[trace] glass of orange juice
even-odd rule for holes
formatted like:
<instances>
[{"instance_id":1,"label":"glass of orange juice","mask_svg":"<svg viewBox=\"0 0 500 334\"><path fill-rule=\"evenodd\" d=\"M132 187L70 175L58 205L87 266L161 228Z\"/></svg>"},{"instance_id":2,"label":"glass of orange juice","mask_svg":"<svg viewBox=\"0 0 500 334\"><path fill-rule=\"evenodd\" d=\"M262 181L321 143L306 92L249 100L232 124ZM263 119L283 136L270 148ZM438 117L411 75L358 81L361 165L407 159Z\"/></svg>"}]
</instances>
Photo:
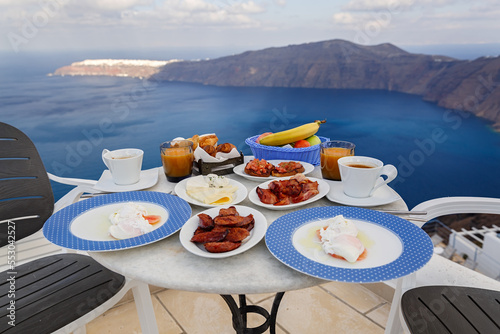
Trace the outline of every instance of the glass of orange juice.
<instances>
[{"instance_id":1,"label":"glass of orange juice","mask_svg":"<svg viewBox=\"0 0 500 334\"><path fill-rule=\"evenodd\" d=\"M322 178L339 181L341 180L338 164L338 159L345 156L354 156L354 150L355 146L353 143L345 141L329 141L321 143L320 151L320 155Z\"/></svg>"},{"instance_id":2,"label":"glass of orange juice","mask_svg":"<svg viewBox=\"0 0 500 334\"><path fill-rule=\"evenodd\" d=\"M192 172L192 167L194 159L193 142L188 140L177 140L173 141L166 141L160 145L161 154L163 169L168 181L177 183L183 179L190 177Z\"/></svg>"}]
</instances>

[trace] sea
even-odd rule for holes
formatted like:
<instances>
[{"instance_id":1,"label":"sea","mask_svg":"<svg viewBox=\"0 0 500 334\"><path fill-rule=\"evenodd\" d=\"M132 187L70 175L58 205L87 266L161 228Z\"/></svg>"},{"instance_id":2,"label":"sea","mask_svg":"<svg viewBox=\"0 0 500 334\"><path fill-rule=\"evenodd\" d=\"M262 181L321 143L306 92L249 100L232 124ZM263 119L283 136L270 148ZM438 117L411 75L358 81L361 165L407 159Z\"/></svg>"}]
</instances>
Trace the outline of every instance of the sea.
<instances>
[{"instance_id":1,"label":"sea","mask_svg":"<svg viewBox=\"0 0 500 334\"><path fill-rule=\"evenodd\" d=\"M467 113L459 113L442 108L415 95L375 90L348 90L252 87L220 87L178 82L159 82L123 77L95 77L47 76L58 68L76 61L95 58L119 58L163 60L182 57L188 54L148 54L133 52L56 52L12 54L0 53L0 121L14 125L26 133L36 145L48 172L65 177L84 178L97 180L105 168L101 158L101 150L133 147L145 150L143 169L161 166L159 147L162 142L177 137L190 137L195 134L216 133L221 142L233 143L246 155L251 155L251 150L245 143L245 138L265 132L276 132L317 120L327 119L317 134L335 140L344 140L356 143L355 155L371 156L398 167L399 176L389 185L400 194L410 209L426 200L449 196L479 196L500 198L500 133L493 131L490 122ZM54 183L53 188L56 200L72 187ZM197 58L193 49L185 59Z\"/></svg>"}]
</instances>

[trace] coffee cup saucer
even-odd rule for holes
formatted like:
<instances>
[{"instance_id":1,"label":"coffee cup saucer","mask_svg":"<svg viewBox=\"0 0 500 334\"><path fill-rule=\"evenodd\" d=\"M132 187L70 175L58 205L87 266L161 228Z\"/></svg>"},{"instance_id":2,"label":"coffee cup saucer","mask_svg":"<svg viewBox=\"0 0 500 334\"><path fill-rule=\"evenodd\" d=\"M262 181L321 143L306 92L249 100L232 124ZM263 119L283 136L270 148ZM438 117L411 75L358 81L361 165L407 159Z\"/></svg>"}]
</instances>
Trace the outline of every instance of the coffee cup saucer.
<instances>
[{"instance_id":1,"label":"coffee cup saucer","mask_svg":"<svg viewBox=\"0 0 500 334\"><path fill-rule=\"evenodd\" d=\"M155 185L158 181L158 168L152 168L154 169L145 170L141 171L140 176L140 180L134 184L126 185L118 185L114 183L112 177L111 173L108 169L104 170L100 178L96 184L93 188L100 191L111 192L115 192L134 191L149 188Z\"/></svg>"},{"instance_id":2,"label":"coffee cup saucer","mask_svg":"<svg viewBox=\"0 0 500 334\"><path fill-rule=\"evenodd\" d=\"M372 196L364 198L359 198L351 197L346 195L343 190L343 186L341 181L334 181L326 180L330 186L330 191L326 196L330 201L341 204L351 206L367 207L383 205L391 203L401 199L400 195L394 190L387 185L384 185L377 189Z\"/></svg>"}]
</instances>

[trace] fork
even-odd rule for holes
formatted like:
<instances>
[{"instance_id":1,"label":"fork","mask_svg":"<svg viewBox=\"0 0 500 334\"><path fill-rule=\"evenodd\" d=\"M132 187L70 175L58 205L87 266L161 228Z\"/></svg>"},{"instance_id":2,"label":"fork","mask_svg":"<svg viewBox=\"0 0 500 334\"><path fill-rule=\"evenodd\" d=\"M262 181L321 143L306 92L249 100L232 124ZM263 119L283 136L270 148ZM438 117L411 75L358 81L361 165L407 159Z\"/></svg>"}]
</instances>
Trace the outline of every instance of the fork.
<instances>
[{"instance_id":1,"label":"fork","mask_svg":"<svg viewBox=\"0 0 500 334\"><path fill-rule=\"evenodd\" d=\"M382 209L378 210L375 211L377 211L391 214L398 215L427 215L427 211L417 211L399 210L387 210Z\"/></svg>"}]
</instances>

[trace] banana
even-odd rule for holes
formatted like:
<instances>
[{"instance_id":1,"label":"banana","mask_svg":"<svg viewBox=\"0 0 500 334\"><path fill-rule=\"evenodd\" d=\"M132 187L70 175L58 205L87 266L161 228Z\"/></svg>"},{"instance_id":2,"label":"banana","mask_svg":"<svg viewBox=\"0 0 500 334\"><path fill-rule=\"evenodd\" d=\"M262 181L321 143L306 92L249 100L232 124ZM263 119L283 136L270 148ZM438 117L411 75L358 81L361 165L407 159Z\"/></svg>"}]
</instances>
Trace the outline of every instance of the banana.
<instances>
[{"instance_id":1,"label":"banana","mask_svg":"<svg viewBox=\"0 0 500 334\"><path fill-rule=\"evenodd\" d=\"M260 140L260 144L270 146L278 146L287 144L295 142L302 139L305 139L315 134L319 130L320 124L326 123L326 119L322 121L317 121L284 131L274 133L264 137Z\"/></svg>"}]
</instances>

